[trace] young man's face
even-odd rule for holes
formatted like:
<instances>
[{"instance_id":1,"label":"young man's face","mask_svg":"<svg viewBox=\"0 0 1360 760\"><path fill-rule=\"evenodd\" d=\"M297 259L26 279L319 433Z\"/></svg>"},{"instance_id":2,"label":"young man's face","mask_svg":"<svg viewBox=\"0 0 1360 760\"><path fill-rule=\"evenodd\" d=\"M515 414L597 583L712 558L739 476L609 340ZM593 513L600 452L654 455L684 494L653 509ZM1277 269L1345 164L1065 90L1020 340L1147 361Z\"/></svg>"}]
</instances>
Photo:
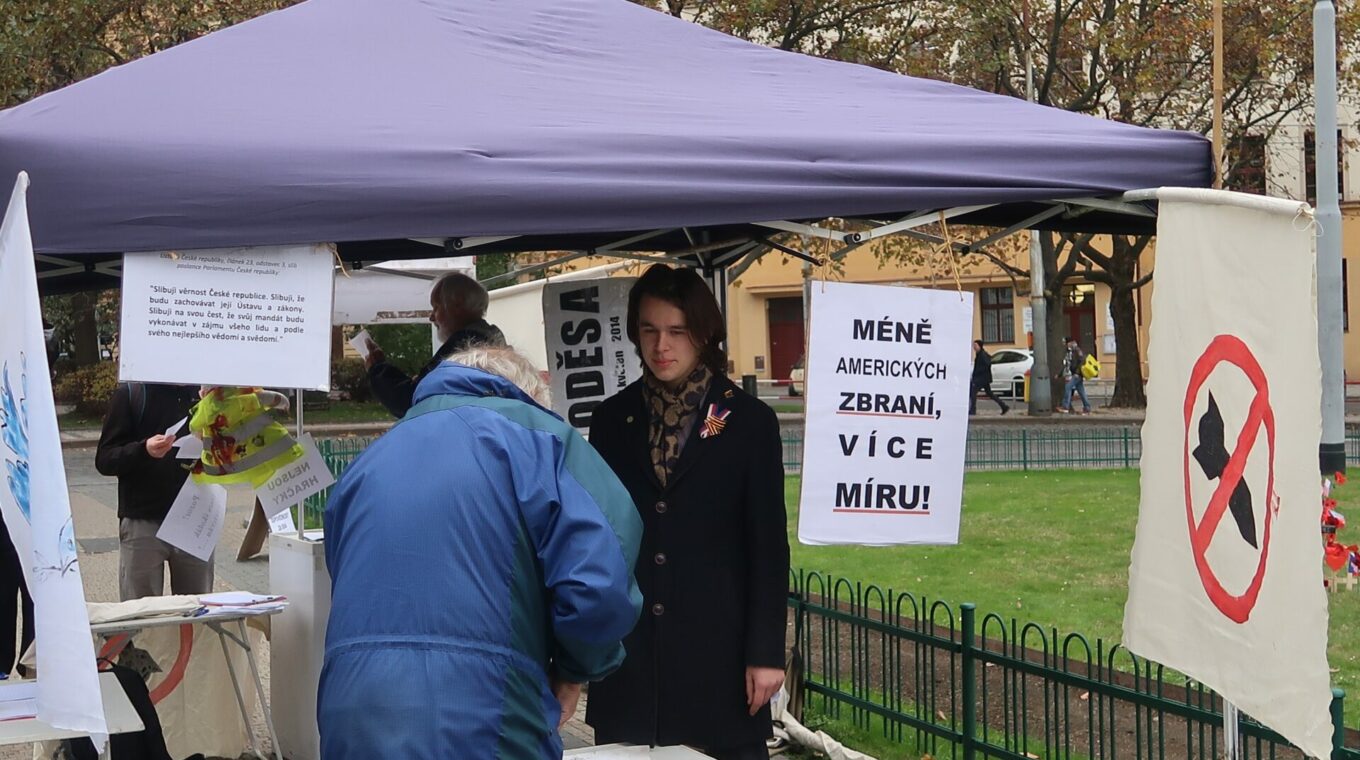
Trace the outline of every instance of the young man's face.
<instances>
[{"instance_id":1,"label":"young man's face","mask_svg":"<svg viewBox=\"0 0 1360 760\"><path fill-rule=\"evenodd\" d=\"M699 348L692 339L682 310L663 299L647 296L640 302L638 312L638 334L642 356L645 364L656 378L666 384L673 384L684 380L698 366L700 355Z\"/></svg>"}]
</instances>

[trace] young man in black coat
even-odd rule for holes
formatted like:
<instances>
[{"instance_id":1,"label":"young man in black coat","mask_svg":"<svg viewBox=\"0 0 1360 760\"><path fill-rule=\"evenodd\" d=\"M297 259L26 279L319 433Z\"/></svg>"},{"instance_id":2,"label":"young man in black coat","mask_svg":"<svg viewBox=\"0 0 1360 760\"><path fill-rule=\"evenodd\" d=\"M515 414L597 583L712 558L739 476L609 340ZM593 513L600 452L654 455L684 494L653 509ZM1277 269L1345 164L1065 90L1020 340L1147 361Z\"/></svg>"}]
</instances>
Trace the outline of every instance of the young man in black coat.
<instances>
[{"instance_id":1,"label":"young man in black coat","mask_svg":"<svg viewBox=\"0 0 1360 760\"><path fill-rule=\"evenodd\" d=\"M981 340L974 340L974 360L970 383L969 414L973 416L976 412L976 403L979 390L984 391L988 398L997 403L1003 416L1009 411L1009 407L996 396L991 388L992 378L991 368L992 364L991 356L985 350Z\"/></svg>"},{"instance_id":2,"label":"young man in black coat","mask_svg":"<svg viewBox=\"0 0 1360 760\"><path fill-rule=\"evenodd\" d=\"M781 443L777 419L768 406L738 389L725 375L724 320L709 289L693 271L657 265L648 269L630 292L627 330L644 363L644 377L600 405L593 413L590 440L630 492L645 525L636 573L644 598L642 618L625 641L626 659L618 671L591 687L586 721L595 728L597 743L626 742L656 745L690 744L721 760L766 759L765 739L772 734L769 701L783 682L787 584L789 566Z\"/></svg>"},{"instance_id":3,"label":"young man in black coat","mask_svg":"<svg viewBox=\"0 0 1360 760\"><path fill-rule=\"evenodd\" d=\"M212 591L214 568L212 558L205 562L156 538L156 533L188 476L188 463L177 459L172 449L175 436L166 434L167 427L185 416L198 400L198 387L145 383L119 384L111 399L96 453L96 468L102 475L118 477L118 508L120 547L119 566L120 598L125 600L164 594L164 568L169 564L172 594L204 594Z\"/></svg>"}]
</instances>

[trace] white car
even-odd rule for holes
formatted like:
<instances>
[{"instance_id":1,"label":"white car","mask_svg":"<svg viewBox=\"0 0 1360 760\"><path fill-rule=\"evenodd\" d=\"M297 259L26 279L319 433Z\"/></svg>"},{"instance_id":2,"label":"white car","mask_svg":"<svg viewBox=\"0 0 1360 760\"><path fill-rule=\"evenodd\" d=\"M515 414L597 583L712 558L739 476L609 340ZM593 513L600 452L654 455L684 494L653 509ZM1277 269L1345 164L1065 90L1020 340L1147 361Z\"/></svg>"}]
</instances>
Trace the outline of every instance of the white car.
<instances>
[{"instance_id":1,"label":"white car","mask_svg":"<svg viewBox=\"0 0 1360 760\"><path fill-rule=\"evenodd\" d=\"M991 388L996 393L1018 399L1023 397L1025 376L1033 366L1033 353L1030 349L1015 348L997 349L992 355L991 373L992 377Z\"/></svg>"},{"instance_id":2,"label":"white car","mask_svg":"<svg viewBox=\"0 0 1360 760\"><path fill-rule=\"evenodd\" d=\"M800 357L794 364L790 372L789 396L796 397L801 397L804 392L804 382L805 376L804 361L805 357Z\"/></svg>"}]
</instances>

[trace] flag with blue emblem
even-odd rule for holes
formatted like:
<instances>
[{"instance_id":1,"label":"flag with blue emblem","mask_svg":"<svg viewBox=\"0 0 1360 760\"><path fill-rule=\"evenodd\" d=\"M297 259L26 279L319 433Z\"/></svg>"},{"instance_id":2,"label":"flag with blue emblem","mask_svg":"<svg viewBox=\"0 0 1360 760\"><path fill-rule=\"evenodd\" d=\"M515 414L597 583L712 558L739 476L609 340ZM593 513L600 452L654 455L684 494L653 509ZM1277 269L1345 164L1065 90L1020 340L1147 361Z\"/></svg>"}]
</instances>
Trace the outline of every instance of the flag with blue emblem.
<instances>
[{"instance_id":1,"label":"flag with blue emblem","mask_svg":"<svg viewBox=\"0 0 1360 760\"><path fill-rule=\"evenodd\" d=\"M0 231L0 302L7 311L0 327L0 478L0 511L19 556L34 600L38 674L37 717L53 727L89 733L101 747L106 729L72 521L45 344L26 203L27 174L19 174Z\"/></svg>"}]
</instances>

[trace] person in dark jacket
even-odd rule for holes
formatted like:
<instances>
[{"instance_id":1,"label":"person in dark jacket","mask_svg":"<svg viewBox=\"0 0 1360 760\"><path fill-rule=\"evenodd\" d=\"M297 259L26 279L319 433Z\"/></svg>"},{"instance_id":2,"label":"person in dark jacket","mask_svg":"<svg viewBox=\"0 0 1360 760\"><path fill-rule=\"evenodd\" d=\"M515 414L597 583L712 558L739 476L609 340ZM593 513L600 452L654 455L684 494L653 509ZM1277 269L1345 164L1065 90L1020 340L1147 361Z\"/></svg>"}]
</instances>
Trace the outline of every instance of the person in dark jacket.
<instances>
[{"instance_id":1,"label":"person in dark jacket","mask_svg":"<svg viewBox=\"0 0 1360 760\"><path fill-rule=\"evenodd\" d=\"M120 383L112 395L96 453L96 468L102 475L118 477L118 509L120 542L119 579L121 600L164 594L164 567L169 564L172 594L203 594L211 591L214 577L212 556L205 562L156 538L156 534L188 475L189 462L177 460L171 448L176 437L165 432L172 424L186 416L199 399L198 387L147 383Z\"/></svg>"},{"instance_id":2,"label":"person in dark jacket","mask_svg":"<svg viewBox=\"0 0 1360 760\"><path fill-rule=\"evenodd\" d=\"M722 760L766 759L765 741L771 734L770 699L782 685L785 660L786 597L789 565L781 442L777 419L771 408L737 388L725 375L724 319L711 292L694 271L657 265L649 268L630 291L627 331L645 365L643 378L600 404L593 413L590 440L629 491L644 524L636 577L644 595L643 616L625 641L626 657L621 669L592 687L586 713L598 744L690 745Z\"/></svg>"},{"instance_id":3,"label":"person in dark jacket","mask_svg":"<svg viewBox=\"0 0 1360 760\"><path fill-rule=\"evenodd\" d=\"M0 520L0 674L8 675L15 667L18 658L22 656L34 639L35 626L33 601L28 589L17 551L1 518ZM19 664L18 671L21 676L27 676L27 669ZM16 650L16 632L20 635ZM22 621L20 625L19 616L22 611Z\"/></svg>"},{"instance_id":4,"label":"person in dark jacket","mask_svg":"<svg viewBox=\"0 0 1360 760\"><path fill-rule=\"evenodd\" d=\"M999 405L1002 416L1009 411L1009 407L996 396L991 388L992 378L991 366L992 362L991 356L985 351L982 340L974 340L974 360L970 384L969 409L970 416L976 414L976 403L979 390L985 392L986 396Z\"/></svg>"},{"instance_id":5,"label":"person in dark jacket","mask_svg":"<svg viewBox=\"0 0 1360 760\"><path fill-rule=\"evenodd\" d=\"M1066 342L1066 350L1063 361L1063 369L1065 381L1063 398L1058 411L1062 413L1072 413L1073 396L1075 392L1080 398L1083 405L1082 414L1090 414L1091 408L1084 384L1085 377L1082 373L1082 368L1086 360L1087 354L1083 351L1075 337L1069 337Z\"/></svg>"},{"instance_id":6,"label":"person in dark jacket","mask_svg":"<svg viewBox=\"0 0 1360 760\"><path fill-rule=\"evenodd\" d=\"M442 345L414 377L408 377L403 371L387 362L384 352L370 340L365 361L373 393L386 409L396 417L402 418L411 406L415 388L424 377L452 353L479 346L505 346L505 339L501 330L484 319L489 302L489 295L483 286L475 280L461 273L451 273L440 278L431 289L431 321L437 328Z\"/></svg>"}]
</instances>

